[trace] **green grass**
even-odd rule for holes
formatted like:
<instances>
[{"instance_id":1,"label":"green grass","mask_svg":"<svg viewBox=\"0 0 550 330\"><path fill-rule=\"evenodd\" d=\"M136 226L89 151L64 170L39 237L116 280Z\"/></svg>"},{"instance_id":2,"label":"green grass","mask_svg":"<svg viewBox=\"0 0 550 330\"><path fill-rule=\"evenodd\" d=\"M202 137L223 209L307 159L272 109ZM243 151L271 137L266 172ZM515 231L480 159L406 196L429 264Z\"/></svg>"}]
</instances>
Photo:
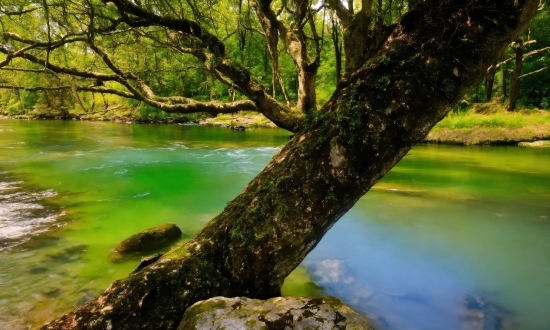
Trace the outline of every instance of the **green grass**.
<instances>
[{"instance_id":1,"label":"green grass","mask_svg":"<svg viewBox=\"0 0 550 330\"><path fill-rule=\"evenodd\" d=\"M476 113L475 111L471 110L464 112L452 112L440 122L436 126L436 128L446 128L450 129L469 128L519 128L530 125L534 125L550 123L550 112L541 110L523 110L515 112L508 112L500 108L497 112L489 114Z\"/></svg>"},{"instance_id":2,"label":"green grass","mask_svg":"<svg viewBox=\"0 0 550 330\"><path fill-rule=\"evenodd\" d=\"M426 138L427 142L474 145L513 144L526 141L550 140L550 111L524 108L513 112L506 111L502 103L482 103L472 105L469 109L461 111L453 111L433 128Z\"/></svg>"}]
</instances>

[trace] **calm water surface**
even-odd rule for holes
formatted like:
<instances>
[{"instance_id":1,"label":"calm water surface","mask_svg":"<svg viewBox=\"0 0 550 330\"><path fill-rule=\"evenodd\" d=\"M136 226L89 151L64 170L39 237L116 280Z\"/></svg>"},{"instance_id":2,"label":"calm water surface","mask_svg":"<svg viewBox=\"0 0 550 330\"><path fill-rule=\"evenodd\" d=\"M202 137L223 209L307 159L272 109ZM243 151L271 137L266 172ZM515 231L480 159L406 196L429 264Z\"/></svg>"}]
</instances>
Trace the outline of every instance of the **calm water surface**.
<instances>
[{"instance_id":1,"label":"calm water surface","mask_svg":"<svg viewBox=\"0 0 550 330\"><path fill-rule=\"evenodd\" d=\"M345 216L339 221L285 284L284 293L299 295L330 294L338 297L372 320L377 329L455 329L459 330L502 329L550 330L550 150L513 147L458 147L422 145L415 148ZM173 245L182 244L225 206L288 140L289 133L281 130L258 129L237 133L226 129L178 125L163 126L84 122L0 120L0 329L22 329L35 328L98 295L114 280L123 277L136 267L142 255L123 259L115 258L111 251L120 240L138 231L169 221L176 222L187 235Z\"/></svg>"}]
</instances>

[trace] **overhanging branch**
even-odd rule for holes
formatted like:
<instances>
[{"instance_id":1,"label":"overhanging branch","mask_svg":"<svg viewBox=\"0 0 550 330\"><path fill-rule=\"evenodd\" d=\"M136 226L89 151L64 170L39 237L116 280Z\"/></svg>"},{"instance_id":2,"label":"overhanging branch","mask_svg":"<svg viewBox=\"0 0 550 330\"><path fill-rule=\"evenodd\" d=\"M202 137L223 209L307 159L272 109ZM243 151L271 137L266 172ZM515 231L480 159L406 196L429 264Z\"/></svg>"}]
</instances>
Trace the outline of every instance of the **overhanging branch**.
<instances>
[{"instance_id":1,"label":"overhanging branch","mask_svg":"<svg viewBox=\"0 0 550 330\"><path fill-rule=\"evenodd\" d=\"M541 68L537 70L524 74L519 76L519 79L521 79L534 74L539 73L546 70L550 68L550 67L545 67Z\"/></svg>"},{"instance_id":2,"label":"overhanging branch","mask_svg":"<svg viewBox=\"0 0 550 330\"><path fill-rule=\"evenodd\" d=\"M195 113L204 112L214 116L218 114L233 113L246 110L257 111L255 104L251 101L247 100L243 100L225 103L213 101L211 102L199 102L181 97L159 97L154 99L141 99L130 93L110 88L104 87L76 86L56 86L48 87L42 86L28 87L4 84L0 84L0 89L22 90L29 91L48 91L71 90L79 92L92 92L106 94L111 94L121 96L125 98L135 99L170 113Z\"/></svg>"}]
</instances>

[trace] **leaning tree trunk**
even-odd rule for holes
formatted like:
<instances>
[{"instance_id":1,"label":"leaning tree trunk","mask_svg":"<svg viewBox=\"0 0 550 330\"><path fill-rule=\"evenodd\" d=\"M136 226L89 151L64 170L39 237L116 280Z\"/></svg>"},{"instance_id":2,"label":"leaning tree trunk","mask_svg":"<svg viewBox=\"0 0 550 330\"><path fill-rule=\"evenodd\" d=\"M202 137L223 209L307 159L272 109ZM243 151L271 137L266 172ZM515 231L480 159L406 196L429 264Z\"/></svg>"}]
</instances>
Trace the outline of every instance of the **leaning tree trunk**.
<instances>
[{"instance_id":1,"label":"leaning tree trunk","mask_svg":"<svg viewBox=\"0 0 550 330\"><path fill-rule=\"evenodd\" d=\"M48 325L48 329L175 329L188 306L199 300L221 295L265 298L279 295L283 280L315 246L336 221L387 172L440 120L468 89L481 81L489 65L495 62L510 42L518 37L536 11L539 0L475 1L422 1L414 10L406 14L376 57L339 84L335 93L318 116L309 118L308 124L279 152L259 175L227 207L190 241L182 247L167 253L155 262L112 284L102 295Z\"/></svg>"}]
</instances>

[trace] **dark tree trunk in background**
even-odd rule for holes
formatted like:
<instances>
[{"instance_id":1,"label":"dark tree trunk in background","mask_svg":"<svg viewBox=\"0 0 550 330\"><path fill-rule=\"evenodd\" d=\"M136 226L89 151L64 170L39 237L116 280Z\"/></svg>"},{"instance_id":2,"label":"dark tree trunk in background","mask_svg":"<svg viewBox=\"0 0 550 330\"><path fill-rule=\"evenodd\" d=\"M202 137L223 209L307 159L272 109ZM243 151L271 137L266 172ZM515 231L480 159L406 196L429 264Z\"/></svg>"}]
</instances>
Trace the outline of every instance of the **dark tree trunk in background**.
<instances>
[{"instance_id":1,"label":"dark tree trunk in background","mask_svg":"<svg viewBox=\"0 0 550 330\"><path fill-rule=\"evenodd\" d=\"M331 38L333 42L334 51L336 68L335 67L335 72L336 84L341 80L342 76L342 43L340 40L339 31L339 27L336 19L332 13L331 17L331 21L332 25L331 30Z\"/></svg>"},{"instance_id":2,"label":"dark tree trunk in background","mask_svg":"<svg viewBox=\"0 0 550 330\"><path fill-rule=\"evenodd\" d=\"M492 96L494 81L497 67L495 63L490 66L487 70L487 74L485 80L485 100L486 102L490 102L492 98Z\"/></svg>"},{"instance_id":3,"label":"dark tree trunk in background","mask_svg":"<svg viewBox=\"0 0 550 330\"><path fill-rule=\"evenodd\" d=\"M506 69L504 65L501 67L502 75L502 97L503 95L502 103L505 103L505 100L508 95L506 80Z\"/></svg>"},{"instance_id":4,"label":"dark tree trunk in background","mask_svg":"<svg viewBox=\"0 0 550 330\"><path fill-rule=\"evenodd\" d=\"M298 98L296 107L300 109L306 113L310 113L316 109L317 110L315 85L318 66L317 62L310 65L306 65L303 69L298 71Z\"/></svg>"},{"instance_id":5,"label":"dark tree trunk in background","mask_svg":"<svg viewBox=\"0 0 550 330\"><path fill-rule=\"evenodd\" d=\"M515 54L515 64L510 83L510 87L509 98L507 108L508 111L512 111L516 109L517 101L519 96L520 84L520 79L523 63L523 51L524 53L523 44L523 40L520 38L518 38L514 47L513 47Z\"/></svg>"},{"instance_id":6,"label":"dark tree trunk in background","mask_svg":"<svg viewBox=\"0 0 550 330\"><path fill-rule=\"evenodd\" d=\"M420 2L414 10L405 15L376 56L340 83L331 99L325 104L318 116L313 117L228 206L190 241L182 247L167 253L154 263L114 283L100 296L48 325L46 329L175 329L188 306L199 300L221 295L266 298L279 295L283 280L316 245L337 220L386 173L401 159L414 144L422 140L429 131L467 91L485 77L487 68L497 60L507 46L520 35L538 8L538 0L517 1L465 1L436 0Z\"/></svg>"}]
</instances>

